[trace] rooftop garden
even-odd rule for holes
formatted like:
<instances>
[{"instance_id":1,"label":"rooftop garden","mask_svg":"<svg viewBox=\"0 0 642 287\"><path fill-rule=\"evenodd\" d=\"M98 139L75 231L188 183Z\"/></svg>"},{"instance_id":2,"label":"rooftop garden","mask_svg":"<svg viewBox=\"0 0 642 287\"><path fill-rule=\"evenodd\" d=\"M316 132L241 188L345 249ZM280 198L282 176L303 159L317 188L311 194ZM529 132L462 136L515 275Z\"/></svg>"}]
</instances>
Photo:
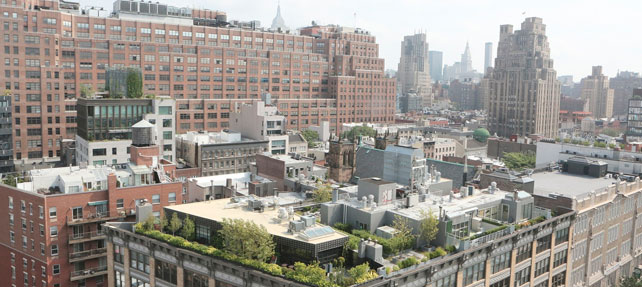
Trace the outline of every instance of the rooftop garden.
<instances>
[{"instance_id":1,"label":"rooftop garden","mask_svg":"<svg viewBox=\"0 0 642 287\"><path fill-rule=\"evenodd\" d=\"M335 267L329 275L317 262L308 263L297 262L290 268L275 264L278 260L272 235L262 226L250 221L238 219L226 219L221 223L222 227L212 245L203 244L195 241L195 229L194 222L188 217L181 221L174 212L170 218L162 217L160 222L155 222L153 217L135 225L135 233L149 237L176 247L192 251L200 254L217 258L236 263L274 276L278 276L304 284L323 287L340 287L363 283L378 277L377 273L366 263L349 268L345 264L345 260L342 256L332 262Z\"/></svg>"}]
</instances>

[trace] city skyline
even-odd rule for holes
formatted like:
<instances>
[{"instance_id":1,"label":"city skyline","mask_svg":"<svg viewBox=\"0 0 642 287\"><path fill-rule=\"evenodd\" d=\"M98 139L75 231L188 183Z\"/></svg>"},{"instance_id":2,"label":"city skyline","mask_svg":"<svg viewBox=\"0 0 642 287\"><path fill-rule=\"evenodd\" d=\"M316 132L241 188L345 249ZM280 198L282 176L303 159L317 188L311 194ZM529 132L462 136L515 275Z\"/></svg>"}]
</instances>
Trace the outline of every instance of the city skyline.
<instances>
[{"instance_id":1,"label":"city skyline","mask_svg":"<svg viewBox=\"0 0 642 287\"><path fill-rule=\"evenodd\" d=\"M334 0L328 1L309 10L311 3L304 1L281 0L281 14L288 26L293 29L309 25L313 21L322 24L336 24L347 26L357 26L371 32L380 44L380 57L385 59L386 69L396 69L400 55L399 44L405 36L421 31L426 32L431 50L444 52L443 64L451 64L459 60L467 41L470 45L474 70L483 71L484 57L484 44L491 41L495 46L498 40L496 32L500 24L519 23L526 17L540 17L547 23L547 34L553 44L551 56L560 75L573 75L575 79L580 79L590 74L591 66L602 65L606 76L613 77L620 71L642 72L642 61L631 61L642 53L642 45L633 37L629 37L621 27L634 27L635 12L642 9L642 2L625 1L601 5L596 1L581 2L576 1L560 2L545 1L534 4L503 1L492 5L503 9L492 9L487 3L461 0L425 3L421 1L373 1L367 2L359 0L346 3ZM246 20L260 20L263 27L269 27L276 13L278 1L264 1L256 2L248 0L235 1L225 0L221 1L192 1L184 6L224 11L229 19ZM82 0L81 6L101 6L111 10L113 0L88 1ZM599 17L599 14L618 15L617 21L607 17ZM569 21L569 11L582 17L573 17L573 21ZM489 13L477 13L486 9Z\"/></svg>"}]
</instances>

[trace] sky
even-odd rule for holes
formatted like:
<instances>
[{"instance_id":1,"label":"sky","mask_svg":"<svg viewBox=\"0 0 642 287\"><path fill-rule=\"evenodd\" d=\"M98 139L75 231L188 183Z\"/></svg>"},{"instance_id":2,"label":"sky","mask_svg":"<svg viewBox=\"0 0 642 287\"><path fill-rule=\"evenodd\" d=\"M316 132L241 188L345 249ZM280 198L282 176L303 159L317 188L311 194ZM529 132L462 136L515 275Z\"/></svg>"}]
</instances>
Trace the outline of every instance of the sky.
<instances>
[{"instance_id":1,"label":"sky","mask_svg":"<svg viewBox=\"0 0 642 287\"><path fill-rule=\"evenodd\" d=\"M442 51L444 55L443 63L451 65L459 59L469 41L474 69L482 72L484 63L484 43L493 42L493 56L495 58L500 24L512 24L516 31L526 17L541 17L546 25L551 54L558 75L573 75L575 82L590 74L592 66L602 65L605 75L612 77L619 71L642 72L642 23L638 19L642 6L641 0L492 0L325 0L321 1L301 0L280 0L281 12L287 26L297 28L309 25L313 20L320 24L336 24L352 27L356 26L369 31L376 37L380 50L379 56L385 59L387 69L396 69L399 61L400 47L403 36L423 30L427 35L430 50ZM226 11L228 19L243 20L260 20L263 27L269 27L275 14L278 0L190 0L177 3L160 0L154 0L172 5ZM111 10L113 0L81 0L81 6L101 6Z\"/></svg>"}]
</instances>

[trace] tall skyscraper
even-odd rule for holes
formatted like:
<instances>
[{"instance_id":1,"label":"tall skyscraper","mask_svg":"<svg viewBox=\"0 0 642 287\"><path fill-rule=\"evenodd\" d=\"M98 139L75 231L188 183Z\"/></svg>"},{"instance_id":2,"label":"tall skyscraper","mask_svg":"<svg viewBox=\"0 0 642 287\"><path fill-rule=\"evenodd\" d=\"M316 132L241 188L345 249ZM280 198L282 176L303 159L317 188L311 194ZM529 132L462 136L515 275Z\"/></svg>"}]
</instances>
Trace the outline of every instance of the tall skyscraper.
<instances>
[{"instance_id":1,"label":"tall skyscraper","mask_svg":"<svg viewBox=\"0 0 642 287\"><path fill-rule=\"evenodd\" d=\"M581 80L581 98L588 102L589 110L595 118L611 117L613 113L613 89L609 89L609 81L608 77L602 74L602 66L593 66L591 75Z\"/></svg>"},{"instance_id":2,"label":"tall skyscraper","mask_svg":"<svg viewBox=\"0 0 642 287\"><path fill-rule=\"evenodd\" d=\"M418 96L422 98L422 106L427 107L432 105L433 95L432 97L428 47L427 38L425 33L419 33L413 35L405 36L401 46L401 54L400 61L398 66L397 79L402 95L415 92Z\"/></svg>"},{"instance_id":3,"label":"tall skyscraper","mask_svg":"<svg viewBox=\"0 0 642 287\"><path fill-rule=\"evenodd\" d=\"M553 61L550 57L550 50L546 34L546 27L543 23L541 18L532 17L526 19L521 25L521 30L513 31L513 25L500 25L500 37L498 45L498 51L494 69L485 76L488 81L489 99L488 121L491 132L506 137L514 134L522 136L538 134L542 136L551 138L557 136L559 117L560 91L560 84L556 76L556 72L553 68Z\"/></svg>"},{"instance_id":4,"label":"tall skyscraper","mask_svg":"<svg viewBox=\"0 0 642 287\"><path fill-rule=\"evenodd\" d=\"M275 31L281 29L279 30L284 31L288 30L288 28L285 24L285 22L281 15L280 4L280 2L277 7L277 13L273 20L270 28Z\"/></svg>"},{"instance_id":5,"label":"tall skyscraper","mask_svg":"<svg viewBox=\"0 0 642 287\"><path fill-rule=\"evenodd\" d=\"M443 58L443 52L439 51L429 51L429 57L430 75L431 79L435 81L440 81L442 80Z\"/></svg>"},{"instance_id":6,"label":"tall skyscraper","mask_svg":"<svg viewBox=\"0 0 642 287\"><path fill-rule=\"evenodd\" d=\"M472 64L472 58L469 46L469 44L467 41L466 46L464 53L461 56L461 73L467 73L473 71Z\"/></svg>"},{"instance_id":7,"label":"tall skyscraper","mask_svg":"<svg viewBox=\"0 0 642 287\"><path fill-rule=\"evenodd\" d=\"M484 70L481 72L485 73L489 67L492 67L493 65L492 60L493 62L493 44L492 42L489 42L485 43L485 51L484 66Z\"/></svg>"}]
</instances>

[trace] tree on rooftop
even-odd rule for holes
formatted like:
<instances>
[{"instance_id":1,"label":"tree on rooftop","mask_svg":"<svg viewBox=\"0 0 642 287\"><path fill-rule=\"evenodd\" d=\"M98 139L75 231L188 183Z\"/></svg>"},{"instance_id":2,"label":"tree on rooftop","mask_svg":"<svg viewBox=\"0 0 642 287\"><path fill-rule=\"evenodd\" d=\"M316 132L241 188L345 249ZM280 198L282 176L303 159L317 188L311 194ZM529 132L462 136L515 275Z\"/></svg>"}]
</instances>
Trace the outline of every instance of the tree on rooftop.
<instances>
[{"instance_id":1,"label":"tree on rooftop","mask_svg":"<svg viewBox=\"0 0 642 287\"><path fill-rule=\"evenodd\" d=\"M178 216L176 212L174 212L169 223L169 230L172 234L173 235L182 227L182 223Z\"/></svg>"},{"instance_id":2,"label":"tree on rooftop","mask_svg":"<svg viewBox=\"0 0 642 287\"><path fill-rule=\"evenodd\" d=\"M308 143L308 147L313 147L313 143L317 141L318 141L318 136L319 138L318 132L310 130L304 130L301 134L305 139Z\"/></svg>"},{"instance_id":3,"label":"tree on rooftop","mask_svg":"<svg viewBox=\"0 0 642 287\"><path fill-rule=\"evenodd\" d=\"M330 201L332 198L331 191L332 193L332 188L329 184L325 184L323 185L317 186L317 187L313 192L313 198L315 202L321 203Z\"/></svg>"},{"instance_id":4,"label":"tree on rooftop","mask_svg":"<svg viewBox=\"0 0 642 287\"><path fill-rule=\"evenodd\" d=\"M271 258L275 253L275 244L272 235L268 233L265 227L248 220L226 218L221 222L222 228L218 231L223 240L223 249L246 259L253 259L265 262Z\"/></svg>"},{"instance_id":5,"label":"tree on rooftop","mask_svg":"<svg viewBox=\"0 0 642 287\"><path fill-rule=\"evenodd\" d=\"M397 253L407 249L411 248L415 238L416 237L412 234L412 230L409 225L408 219L404 217L399 215L395 215L392 226L396 231L395 235L390 239L391 245L391 253Z\"/></svg>"},{"instance_id":6,"label":"tree on rooftop","mask_svg":"<svg viewBox=\"0 0 642 287\"><path fill-rule=\"evenodd\" d=\"M162 215L160 219L160 228L161 232L165 231L167 228L169 224L169 223L166 216Z\"/></svg>"},{"instance_id":7,"label":"tree on rooftop","mask_svg":"<svg viewBox=\"0 0 642 287\"><path fill-rule=\"evenodd\" d=\"M193 240L195 232L195 225L193 221L187 215L183 222L181 232L182 237L188 240Z\"/></svg>"},{"instance_id":8,"label":"tree on rooftop","mask_svg":"<svg viewBox=\"0 0 642 287\"><path fill-rule=\"evenodd\" d=\"M525 153L513 152L511 153L504 153L502 159L502 160L508 168L516 170L523 170L529 168L535 168L535 162L536 158L534 153Z\"/></svg>"},{"instance_id":9,"label":"tree on rooftop","mask_svg":"<svg viewBox=\"0 0 642 287\"><path fill-rule=\"evenodd\" d=\"M432 211L423 211L422 209L421 213L420 228L420 233L419 237L423 240L428 244L437 237L438 230L438 225L439 221Z\"/></svg>"},{"instance_id":10,"label":"tree on rooftop","mask_svg":"<svg viewBox=\"0 0 642 287\"><path fill-rule=\"evenodd\" d=\"M142 91L142 79L139 71L138 71L134 69L129 69L127 73L126 84L127 82L127 93L128 97L133 98L140 98L143 96Z\"/></svg>"},{"instance_id":11,"label":"tree on rooftop","mask_svg":"<svg viewBox=\"0 0 642 287\"><path fill-rule=\"evenodd\" d=\"M599 133L604 134L613 137L618 137L620 135L620 131L616 129L612 128L605 128Z\"/></svg>"},{"instance_id":12,"label":"tree on rooftop","mask_svg":"<svg viewBox=\"0 0 642 287\"><path fill-rule=\"evenodd\" d=\"M363 136L374 137L376 136L376 132L373 128L366 126L355 126L349 131L343 132L342 137L352 140L352 139L357 140L359 136Z\"/></svg>"}]
</instances>

